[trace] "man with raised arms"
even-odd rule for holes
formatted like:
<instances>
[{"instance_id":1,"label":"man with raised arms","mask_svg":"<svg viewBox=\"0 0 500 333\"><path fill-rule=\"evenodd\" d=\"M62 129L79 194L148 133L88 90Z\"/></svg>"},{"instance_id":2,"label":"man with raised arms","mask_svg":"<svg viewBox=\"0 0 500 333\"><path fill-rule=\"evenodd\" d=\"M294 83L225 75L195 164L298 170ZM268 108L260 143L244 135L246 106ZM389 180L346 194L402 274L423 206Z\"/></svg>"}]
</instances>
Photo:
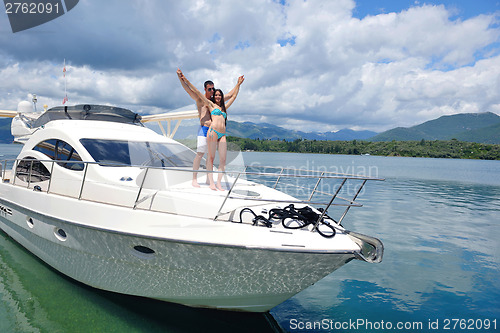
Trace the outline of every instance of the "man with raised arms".
<instances>
[{"instance_id":1,"label":"man with raised arms","mask_svg":"<svg viewBox=\"0 0 500 333\"><path fill-rule=\"evenodd\" d=\"M182 86L192 99L196 102L200 123L197 139L197 153L193 162L193 170L198 170L200 166L202 158L207 151L207 136L208 130L211 124L211 116L207 106L204 103L191 89L185 85L183 81L179 78ZM215 90L213 81L208 80L204 83L205 97L210 100L212 99ZM197 172L193 173L192 185L195 187L200 187L197 181ZM225 94L225 98L228 99L233 95L235 90L238 86L238 83L229 93ZM244 78L243 75L238 78L237 82L243 82Z\"/></svg>"}]
</instances>

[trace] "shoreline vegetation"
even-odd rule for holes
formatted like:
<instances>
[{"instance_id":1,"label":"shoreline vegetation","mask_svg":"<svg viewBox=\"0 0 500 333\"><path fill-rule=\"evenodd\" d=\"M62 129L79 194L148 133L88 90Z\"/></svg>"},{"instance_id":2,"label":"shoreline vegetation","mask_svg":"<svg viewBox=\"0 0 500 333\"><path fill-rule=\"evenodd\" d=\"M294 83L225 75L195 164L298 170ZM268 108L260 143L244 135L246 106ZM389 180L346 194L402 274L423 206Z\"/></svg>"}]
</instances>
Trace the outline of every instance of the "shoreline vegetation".
<instances>
[{"instance_id":1,"label":"shoreline vegetation","mask_svg":"<svg viewBox=\"0 0 500 333\"><path fill-rule=\"evenodd\" d=\"M293 141L277 140L269 140L251 139L235 137L228 137L228 141L243 151L276 152L310 153L329 154L358 155L393 156L410 157L443 158L466 159L500 160L500 144L486 144L461 141L454 139L445 141L441 140L429 141L431 140L408 141L373 142L361 140L341 141L326 141L299 139Z\"/></svg>"}]
</instances>

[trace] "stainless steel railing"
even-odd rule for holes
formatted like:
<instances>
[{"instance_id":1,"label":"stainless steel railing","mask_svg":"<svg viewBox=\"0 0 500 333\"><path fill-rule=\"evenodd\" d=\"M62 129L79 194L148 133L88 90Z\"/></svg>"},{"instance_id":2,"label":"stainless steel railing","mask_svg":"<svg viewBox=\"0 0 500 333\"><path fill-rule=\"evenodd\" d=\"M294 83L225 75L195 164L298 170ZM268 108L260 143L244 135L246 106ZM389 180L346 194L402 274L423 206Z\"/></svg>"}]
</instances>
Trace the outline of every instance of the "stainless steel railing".
<instances>
[{"instance_id":1,"label":"stainless steel railing","mask_svg":"<svg viewBox=\"0 0 500 333\"><path fill-rule=\"evenodd\" d=\"M3 183L29 188L33 186L34 190L73 197L79 200L95 201L84 196L85 187L89 182L88 177L89 169L93 167L114 167L139 169L143 173L141 182L135 186L126 186L131 191L135 191L134 200L129 204L120 204L102 200L96 200L101 203L125 206L134 209L145 209L138 206L144 201L151 198L149 210L153 210L152 206L154 198L157 192L141 198L142 194L145 190L145 183L152 170L164 170L165 172L180 173L189 179L193 172L206 173L224 174L230 186L220 205L214 220L219 219L228 201L234 199L264 203L277 203L313 205L320 205L324 206L323 212L314 225L313 231L317 229L320 223L331 206L341 206L346 207L338 220L334 220L337 224L341 223L351 207L358 207L363 206L356 201L368 180L383 180L382 178L343 174L331 172L262 166L246 166L243 171L227 171L223 172L200 170L195 171L189 168L138 166L131 166L115 164L106 164L93 162L26 159L17 159L13 160L3 160L1 164L1 175ZM242 178L263 185L269 184L271 188L282 191L294 197L298 196L295 201L236 195L235 189ZM76 190L77 195L70 195L53 189L53 177L56 167L59 171L63 170L73 178L73 185L68 182L67 186L78 186ZM351 198L344 198L339 195L349 181L359 184L353 188ZM329 181L341 182L327 187L327 191L323 190L322 184ZM303 192L298 195L294 195L292 188ZM320 201L314 200L317 195L321 196ZM285 181L292 178L296 183ZM12 171L9 177L9 167Z\"/></svg>"}]
</instances>

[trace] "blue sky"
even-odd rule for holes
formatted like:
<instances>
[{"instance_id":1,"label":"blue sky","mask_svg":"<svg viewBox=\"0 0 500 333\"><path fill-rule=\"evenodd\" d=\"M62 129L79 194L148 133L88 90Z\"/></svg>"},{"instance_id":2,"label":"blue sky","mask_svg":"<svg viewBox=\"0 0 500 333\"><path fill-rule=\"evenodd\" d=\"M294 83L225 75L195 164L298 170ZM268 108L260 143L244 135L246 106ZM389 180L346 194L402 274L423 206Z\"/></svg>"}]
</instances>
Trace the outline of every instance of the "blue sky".
<instances>
[{"instance_id":1,"label":"blue sky","mask_svg":"<svg viewBox=\"0 0 500 333\"><path fill-rule=\"evenodd\" d=\"M356 1L356 7L353 13L353 17L363 18L367 15L375 15L393 12L400 12L409 8L425 4L432 5L443 5L454 12L453 18L467 19L482 14L490 14L500 10L500 1L496 0L471 0L467 1L447 0L436 1L432 0L418 0L362 0L360 1Z\"/></svg>"},{"instance_id":2,"label":"blue sky","mask_svg":"<svg viewBox=\"0 0 500 333\"><path fill-rule=\"evenodd\" d=\"M182 89L175 74L176 67L181 67L188 78L201 89L204 80L211 79L224 91L231 90L240 74L246 78L237 100L229 110L230 120L270 123L292 129L307 131L335 131L345 128L380 131L400 126L412 126L443 115L488 111L500 114L500 0L385 1L381 0L295 0L291 1L251 0L240 2L229 0L142 1L128 0L81 0L71 11L52 21L25 31L12 34L6 14L0 14L0 109L13 109L30 93L36 93L40 104L60 105L64 96L62 65L66 58L68 103L101 103L127 107L143 114L158 113L192 105L192 101Z\"/></svg>"}]
</instances>

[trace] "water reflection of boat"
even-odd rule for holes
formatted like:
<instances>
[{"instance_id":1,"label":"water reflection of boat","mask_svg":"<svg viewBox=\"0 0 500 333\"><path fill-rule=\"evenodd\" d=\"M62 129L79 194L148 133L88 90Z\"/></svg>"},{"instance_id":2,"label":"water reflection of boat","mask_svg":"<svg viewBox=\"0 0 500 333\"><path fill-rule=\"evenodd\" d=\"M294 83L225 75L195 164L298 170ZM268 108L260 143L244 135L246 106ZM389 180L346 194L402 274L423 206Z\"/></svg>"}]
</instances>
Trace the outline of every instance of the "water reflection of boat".
<instances>
[{"instance_id":1,"label":"water reflection of boat","mask_svg":"<svg viewBox=\"0 0 500 333\"><path fill-rule=\"evenodd\" d=\"M2 321L0 325L2 332L101 332L130 331L132 326L134 332L184 331L189 332L282 332L279 326L270 313L228 312L208 309L193 308L146 298L98 290L79 283L51 269L0 230L0 289L2 296Z\"/></svg>"},{"instance_id":2,"label":"water reflection of boat","mask_svg":"<svg viewBox=\"0 0 500 333\"><path fill-rule=\"evenodd\" d=\"M382 260L383 246L377 239L345 230L340 223L351 206L359 206L355 200L369 177L304 171L296 174L282 169L277 173L253 169L225 173L226 192L212 191L206 186L196 188L191 186L193 152L178 142L141 126L146 120L181 119L187 115L142 117L126 109L95 105L53 108L41 114L17 112L11 127L17 141L25 144L16 161L3 161L0 189L0 227L15 240L48 264L66 275L93 287L125 294L141 296L198 307L258 312L266 311L311 285L353 259L375 262ZM306 199L299 199L278 189L297 187L302 179L313 180ZM339 195L345 184L360 183L351 199L341 199ZM327 215L327 209L345 205L345 210L337 220ZM335 180L341 182L329 193L322 193L320 183ZM327 196L329 200L317 202L315 198ZM200 183L206 175L199 171ZM312 204L326 206L316 209Z\"/></svg>"}]
</instances>

